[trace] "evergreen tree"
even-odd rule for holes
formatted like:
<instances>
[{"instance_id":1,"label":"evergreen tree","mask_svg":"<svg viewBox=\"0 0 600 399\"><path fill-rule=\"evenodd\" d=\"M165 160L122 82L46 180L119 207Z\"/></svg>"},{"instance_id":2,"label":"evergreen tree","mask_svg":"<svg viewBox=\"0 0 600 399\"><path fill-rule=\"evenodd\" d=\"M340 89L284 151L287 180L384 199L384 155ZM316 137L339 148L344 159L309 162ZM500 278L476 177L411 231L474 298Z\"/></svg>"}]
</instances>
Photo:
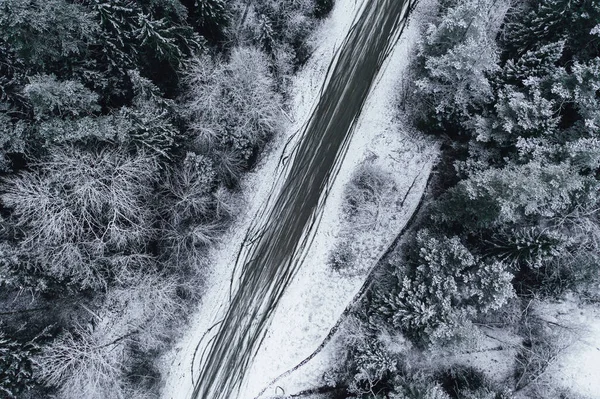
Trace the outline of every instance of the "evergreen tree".
<instances>
[{"instance_id":1,"label":"evergreen tree","mask_svg":"<svg viewBox=\"0 0 600 399\"><path fill-rule=\"evenodd\" d=\"M334 0L315 0L314 13L315 17L320 19L326 17L330 12L333 8L334 4Z\"/></svg>"},{"instance_id":2,"label":"evergreen tree","mask_svg":"<svg viewBox=\"0 0 600 399\"><path fill-rule=\"evenodd\" d=\"M27 69L24 62L16 53L9 44L0 40L0 108L2 111L21 116L27 115L28 109L28 104L22 93L22 89L26 81Z\"/></svg>"},{"instance_id":3,"label":"evergreen tree","mask_svg":"<svg viewBox=\"0 0 600 399\"><path fill-rule=\"evenodd\" d=\"M28 83L24 89L24 93L32 107L34 119L38 121L47 120L55 117L60 118L71 119L84 116L89 116L100 112L100 108L98 104L99 96L88 89L84 85L77 81L65 80L67 81L58 81L55 76L49 75L37 75L30 78Z\"/></svg>"},{"instance_id":4,"label":"evergreen tree","mask_svg":"<svg viewBox=\"0 0 600 399\"><path fill-rule=\"evenodd\" d=\"M99 83L95 73L84 72L82 77L90 84L107 93L108 97L113 97L112 102L122 105L131 100L131 83L127 76L127 70L137 69L145 76L152 79L154 83L173 93L178 81L176 71L186 57L193 55L202 47L202 39L188 26L173 22L165 17L158 19L143 10L138 4L121 0L94 0L90 5L96 16L102 29L99 36L99 41L92 48L96 55L97 65L89 65L93 69L99 69L104 76Z\"/></svg>"},{"instance_id":5,"label":"evergreen tree","mask_svg":"<svg viewBox=\"0 0 600 399\"><path fill-rule=\"evenodd\" d=\"M33 357L39 350L39 346L33 341L24 343L20 343L9 338L0 330L0 396L9 399L15 399L34 385L33 376Z\"/></svg>"},{"instance_id":6,"label":"evergreen tree","mask_svg":"<svg viewBox=\"0 0 600 399\"><path fill-rule=\"evenodd\" d=\"M448 8L442 8L441 15L436 17L436 23L429 25L419 46L415 66L420 74L414 84L416 108L415 112L418 119L433 126L439 126L452 133L456 132L458 125L468 120L472 115L479 114L493 99L492 87L487 79L488 75L498 70L498 49L494 39L499 25L498 18L490 9L494 4L493 0L483 2L475 0L453 4Z\"/></svg>"},{"instance_id":7,"label":"evergreen tree","mask_svg":"<svg viewBox=\"0 0 600 399\"><path fill-rule=\"evenodd\" d=\"M97 27L90 15L83 6L62 0L35 0L31 1L19 0L6 0L1 3L0 10L0 42L8 46L19 57L29 70L42 73L49 73L68 72L73 65L75 61L86 55L88 43L92 42L97 31Z\"/></svg>"},{"instance_id":8,"label":"evergreen tree","mask_svg":"<svg viewBox=\"0 0 600 399\"><path fill-rule=\"evenodd\" d=\"M258 26L257 25L256 41L265 53L272 57L274 56L274 34L272 26L267 16L261 14Z\"/></svg>"},{"instance_id":9,"label":"evergreen tree","mask_svg":"<svg viewBox=\"0 0 600 399\"><path fill-rule=\"evenodd\" d=\"M518 58L526 52L553 43L565 41L565 49L564 62L575 56L583 61L600 55L600 39L592 34L600 19L600 0L539 0L525 3L524 9L517 10L507 22L502 42L507 58Z\"/></svg>"},{"instance_id":10,"label":"evergreen tree","mask_svg":"<svg viewBox=\"0 0 600 399\"><path fill-rule=\"evenodd\" d=\"M474 255L463 245L458 237L438 237L426 230L421 230L412 244L412 251L404 262L397 265L396 272L397 284L392 292L378 299L377 311L389 320L393 326L403 331L416 342L425 346L449 343L460 337L472 317L502 307L513 294L511 283L512 276L502 263L482 259Z\"/></svg>"},{"instance_id":11,"label":"evergreen tree","mask_svg":"<svg viewBox=\"0 0 600 399\"><path fill-rule=\"evenodd\" d=\"M214 43L222 39L226 27L228 26L230 17L228 13L228 8L225 0L187 0L186 3L188 6L190 23L205 37Z\"/></svg>"}]
</instances>

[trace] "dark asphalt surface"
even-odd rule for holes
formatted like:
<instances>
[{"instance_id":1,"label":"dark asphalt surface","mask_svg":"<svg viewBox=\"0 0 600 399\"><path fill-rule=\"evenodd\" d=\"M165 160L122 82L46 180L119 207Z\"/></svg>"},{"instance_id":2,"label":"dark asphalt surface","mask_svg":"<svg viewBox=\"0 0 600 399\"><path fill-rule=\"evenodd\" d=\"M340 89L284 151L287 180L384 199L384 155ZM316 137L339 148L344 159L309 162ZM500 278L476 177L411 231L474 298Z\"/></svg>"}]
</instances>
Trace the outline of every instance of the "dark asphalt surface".
<instances>
[{"instance_id":1,"label":"dark asphalt surface","mask_svg":"<svg viewBox=\"0 0 600 399\"><path fill-rule=\"evenodd\" d=\"M328 72L329 79L322 89L320 98L309 121L305 124L298 143L286 167L289 171L282 186L273 199L272 204L260 218L262 224L249 232L238 258L240 272L233 285L228 310L201 355L199 373L191 399L236 399L245 374L264 337L274 309L299 267L303 250L310 245L311 235L307 233L318 223L321 208L329 186L338 170L357 121L371 89L386 58L397 41L417 0L366 0L366 5L347 36Z\"/></svg>"}]
</instances>

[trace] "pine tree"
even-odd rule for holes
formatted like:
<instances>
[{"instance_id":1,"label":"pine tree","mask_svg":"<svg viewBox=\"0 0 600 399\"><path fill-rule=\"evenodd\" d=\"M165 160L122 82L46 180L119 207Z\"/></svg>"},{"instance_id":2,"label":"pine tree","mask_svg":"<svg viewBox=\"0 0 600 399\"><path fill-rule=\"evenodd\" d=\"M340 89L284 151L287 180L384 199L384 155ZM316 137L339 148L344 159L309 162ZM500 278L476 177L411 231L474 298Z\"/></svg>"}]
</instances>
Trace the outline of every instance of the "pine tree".
<instances>
[{"instance_id":1,"label":"pine tree","mask_svg":"<svg viewBox=\"0 0 600 399\"><path fill-rule=\"evenodd\" d=\"M541 0L531 2L525 9L515 13L506 25L503 42L508 58L519 58L522 54L548 44L565 41L565 61L577 54L578 58L588 59L592 57L600 55L600 42L591 33L600 20L600 0Z\"/></svg>"},{"instance_id":2,"label":"pine tree","mask_svg":"<svg viewBox=\"0 0 600 399\"><path fill-rule=\"evenodd\" d=\"M320 19L326 17L330 12L333 8L334 4L334 0L315 0L314 13L315 17Z\"/></svg>"},{"instance_id":3,"label":"pine tree","mask_svg":"<svg viewBox=\"0 0 600 399\"><path fill-rule=\"evenodd\" d=\"M134 66L136 54L135 48L130 45L134 40L134 33L137 25L136 14L136 10L131 3L125 3L118 0L94 0L89 4L99 23L101 30L99 37L99 56L103 58L110 68L119 71L123 71Z\"/></svg>"},{"instance_id":4,"label":"pine tree","mask_svg":"<svg viewBox=\"0 0 600 399\"><path fill-rule=\"evenodd\" d=\"M404 262L397 266L397 284L394 291L378 299L377 312L385 317L395 327L403 331L417 343L425 345L447 343L457 339L472 317L503 306L513 294L511 283L512 276L502 263L482 259L472 254L457 237L436 236L426 228L418 232L416 239L411 245L412 249Z\"/></svg>"},{"instance_id":5,"label":"pine tree","mask_svg":"<svg viewBox=\"0 0 600 399\"><path fill-rule=\"evenodd\" d=\"M494 6L494 2L487 0L483 3L479 1L464 1L448 9L439 17L436 24L431 24L427 29L419 46L415 68L419 71L420 76L414 83L418 111L427 115L423 122L443 126L448 130L456 130L456 126L465 121L473 114L480 114L485 106L491 102L494 96L487 76L498 70L497 64L499 52L494 39L499 24L496 15L490 11Z\"/></svg>"},{"instance_id":6,"label":"pine tree","mask_svg":"<svg viewBox=\"0 0 600 399\"><path fill-rule=\"evenodd\" d=\"M55 76L49 75L38 75L30 78L30 83L24 87L24 92L32 106L35 120L45 120L53 117L68 118L75 118L87 115L91 115L100 111L98 103L98 95L87 89L84 85L77 81L65 80L67 81L58 81Z\"/></svg>"},{"instance_id":7,"label":"pine tree","mask_svg":"<svg viewBox=\"0 0 600 399\"><path fill-rule=\"evenodd\" d=\"M201 39L190 26L183 25L167 17L157 18L145 11L139 4L123 0L93 0L90 5L101 28L96 42L91 49L96 65L92 62L92 69L100 69L108 82L98 85L95 75L87 72L82 75L90 86L101 86L103 90L110 90L109 96L122 99L118 105L122 105L132 98L121 98L131 93L132 87L127 75L129 70L136 69L164 89L173 91L177 83L177 70L185 58L196 53L203 45Z\"/></svg>"},{"instance_id":8,"label":"pine tree","mask_svg":"<svg viewBox=\"0 0 600 399\"><path fill-rule=\"evenodd\" d=\"M114 117L122 122L121 139L122 144L133 144L134 148L143 153L149 150L165 159L170 159L170 155L183 142L184 136L175 125L176 114L174 102L163 98L158 88L148 79L141 76L138 71L132 70L127 73L133 85L134 97L131 106L122 108Z\"/></svg>"},{"instance_id":9,"label":"pine tree","mask_svg":"<svg viewBox=\"0 0 600 399\"><path fill-rule=\"evenodd\" d=\"M554 74L557 70L559 61L563 54L565 42L560 41L555 43L551 43L532 50L527 51L523 56L516 60L509 59L497 79L501 79L498 85L503 84L503 85L510 84L517 85L523 87L527 79L532 77L546 79Z\"/></svg>"},{"instance_id":10,"label":"pine tree","mask_svg":"<svg viewBox=\"0 0 600 399\"><path fill-rule=\"evenodd\" d=\"M23 61L9 44L0 39L0 101L4 104L1 106L2 112L10 112L27 114L29 106L21 91L26 81L27 67Z\"/></svg>"},{"instance_id":11,"label":"pine tree","mask_svg":"<svg viewBox=\"0 0 600 399\"><path fill-rule=\"evenodd\" d=\"M266 15L262 14L259 18L259 23L257 29L256 36L256 40L259 44L263 51L270 56L273 57L274 45L273 30L271 22Z\"/></svg>"},{"instance_id":12,"label":"pine tree","mask_svg":"<svg viewBox=\"0 0 600 399\"><path fill-rule=\"evenodd\" d=\"M16 399L18 395L24 392L33 386L33 363L32 358L39 349L38 345L33 341L22 343L13 340L7 337L0 330L0 397L11 399Z\"/></svg>"},{"instance_id":13,"label":"pine tree","mask_svg":"<svg viewBox=\"0 0 600 399\"><path fill-rule=\"evenodd\" d=\"M4 0L0 13L0 42L8 45L29 68L36 72L52 72L48 69L64 70L84 53L88 44L93 41L96 27L91 17L83 6L64 0L34 0L27 2L20 0Z\"/></svg>"},{"instance_id":14,"label":"pine tree","mask_svg":"<svg viewBox=\"0 0 600 399\"><path fill-rule=\"evenodd\" d=\"M175 40L172 36L173 27L167 27L166 19L154 20L148 15L140 13L138 16L138 27L136 30L136 39L142 47L148 47L154 56L160 60L166 60L179 64L178 60L182 58L183 54L180 48L176 45Z\"/></svg>"},{"instance_id":15,"label":"pine tree","mask_svg":"<svg viewBox=\"0 0 600 399\"><path fill-rule=\"evenodd\" d=\"M199 31L202 35L213 42L221 39L225 28L226 28L229 22L229 17L225 0L193 0L193 6L190 15L193 24Z\"/></svg>"}]
</instances>

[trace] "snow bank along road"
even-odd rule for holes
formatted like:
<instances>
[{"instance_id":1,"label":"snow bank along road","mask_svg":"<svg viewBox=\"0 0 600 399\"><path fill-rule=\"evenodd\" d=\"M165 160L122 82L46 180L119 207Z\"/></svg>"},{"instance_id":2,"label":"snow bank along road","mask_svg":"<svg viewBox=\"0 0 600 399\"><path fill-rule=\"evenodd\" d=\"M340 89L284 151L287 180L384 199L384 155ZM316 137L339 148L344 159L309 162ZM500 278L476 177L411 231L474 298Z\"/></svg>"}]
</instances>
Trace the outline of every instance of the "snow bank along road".
<instances>
[{"instance_id":1,"label":"snow bank along road","mask_svg":"<svg viewBox=\"0 0 600 399\"><path fill-rule=\"evenodd\" d=\"M237 397L247 368L261 343L275 307L296 272L305 249L310 243L312 229L319 219L319 210L322 206L328 186L336 173L364 104L383 64L399 37L416 0L366 0L363 8L330 67L327 80L313 114L305 126L302 136L286 165L288 172L279 192L260 218L261 224L250 229L237 260L238 274L232 283L229 306L215 333L205 345L201 358L198 378L192 395L192 399L233 399Z\"/></svg>"}]
</instances>

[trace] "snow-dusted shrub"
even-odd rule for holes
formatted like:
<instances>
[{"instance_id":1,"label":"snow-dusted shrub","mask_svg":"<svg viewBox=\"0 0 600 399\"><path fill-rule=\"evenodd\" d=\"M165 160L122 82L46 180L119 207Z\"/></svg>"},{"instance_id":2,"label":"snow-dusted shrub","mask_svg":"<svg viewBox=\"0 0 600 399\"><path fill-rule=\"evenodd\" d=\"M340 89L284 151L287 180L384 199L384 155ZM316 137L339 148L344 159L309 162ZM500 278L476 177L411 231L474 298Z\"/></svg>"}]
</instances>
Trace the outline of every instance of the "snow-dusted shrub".
<instances>
[{"instance_id":1,"label":"snow-dusted shrub","mask_svg":"<svg viewBox=\"0 0 600 399\"><path fill-rule=\"evenodd\" d=\"M390 352L379 335L364 320L351 316L344 323L344 327L340 336L342 340L343 353L344 357L339 362L340 366L331 372L328 377L334 380L345 380L348 386L347 391L357 397L368 396L374 392L384 392L389 385L389 381L393 378L394 374L400 371L401 363L397 353Z\"/></svg>"},{"instance_id":2,"label":"snow-dusted shrub","mask_svg":"<svg viewBox=\"0 0 600 399\"><path fill-rule=\"evenodd\" d=\"M404 376L398 375L393 383L393 390L388 397L392 399L451 399L451 397L438 382L432 381L432 379L427 376L420 374L413 375Z\"/></svg>"},{"instance_id":3,"label":"snow-dusted shrub","mask_svg":"<svg viewBox=\"0 0 600 399\"><path fill-rule=\"evenodd\" d=\"M179 284L176 278L154 273L149 273L142 276L133 276L122 285L115 286L108 291L102 307L103 311L109 316L105 318L111 322L100 327L111 331L112 335L127 336L129 342L133 343L142 350L149 351L160 349L171 339L172 328L181 319L181 315L184 309L177 293Z\"/></svg>"},{"instance_id":4,"label":"snow-dusted shrub","mask_svg":"<svg viewBox=\"0 0 600 399\"><path fill-rule=\"evenodd\" d=\"M537 381L556 360L559 354L570 346L575 338L574 332L569 330L569 328L558 325L552 327L544 320L533 315L531 309L526 309L523 315L523 319L520 326L520 334L523 338L523 342L516 356L516 366L514 370L515 389L521 390Z\"/></svg>"},{"instance_id":5,"label":"snow-dusted shrub","mask_svg":"<svg viewBox=\"0 0 600 399\"><path fill-rule=\"evenodd\" d=\"M356 255L352 248L350 243L345 240L337 242L329 257L329 263L332 269L336 271L343 271L347 270L353 266L356 259Z\"/></svg>"},{"instance_id":6,"label":"snow-dusted shrub","mask_svg":"<svg viewBox=\"0 0 600 399\"><path fill-rule=\"evenodd\" d=\"M396 265L397 286L378 300L380 302L375 311L391 322L393 326L404 332L415 342L427 346L447 343L460 339L460 335L473 317L501 307L514 295L511 281L513 277L502 263L484 260L472 254L457 237L437 237L427 230L421 230L411 244L413 252L407 257L406 264Z\"/></svg>"},{"instance_id":7,"label":"snow-dusted shrub","mask_svg":"<svg viewBox=\"0 0 600 399\"><path fill-rule=\"evenodd\" d=\"M356 272L363 266L357 264L360 256L361 247L356 245L357 233L375 228L389 211L391 204L397 200L397 191L395 179L388 173L384 171L374 161L368 161L360 165L354 172L351 179L345 186L342 209L342 231L339 239L329 257L329 262L333 270L351 274Z\"/></svg>"},{"instance_id":8,"label":"snow-dusted shrub","mask_svg":"<svg viewBox=\"0 0 600 399\"><path fill-rule=\"evenodd\" d=\"M387 381L393 377L394 373L398 372L398 361L393 354L390 354L381 343L376 340L370 339L365 339L361 344L355 348L352 358L354 363L355 373L352 379L349 383L348 391L353 394L366 395L380 391Z\"/></svg>"},{"instance_id":9,"label":"snow-dusted shrub","mask_svg":"<svg viewBox=\"0 0 600 399\"><path fill-rule=\"evenodd\" d=\"M327 16L331 11L333 8L334 4L334 0L315 0L315 5L314 14L316 18L323 18Z\"/></svg>"},{"instance_id":10,"label":"snow-dusted shrub","mask_svg":"<svg viewBox=\"0 0 600 399\"><path fill-rule=\"evenodd\" d=\"M376 222L381 208L388 197L392 195L395 188L395 183L393 178L374 163L368 162L360 165L353 175L351 180L345 189L344 197L345 207L345 211L350 219L357 224L366 224L359 227L368 227Z\"/></svg>"}]
</instances>

